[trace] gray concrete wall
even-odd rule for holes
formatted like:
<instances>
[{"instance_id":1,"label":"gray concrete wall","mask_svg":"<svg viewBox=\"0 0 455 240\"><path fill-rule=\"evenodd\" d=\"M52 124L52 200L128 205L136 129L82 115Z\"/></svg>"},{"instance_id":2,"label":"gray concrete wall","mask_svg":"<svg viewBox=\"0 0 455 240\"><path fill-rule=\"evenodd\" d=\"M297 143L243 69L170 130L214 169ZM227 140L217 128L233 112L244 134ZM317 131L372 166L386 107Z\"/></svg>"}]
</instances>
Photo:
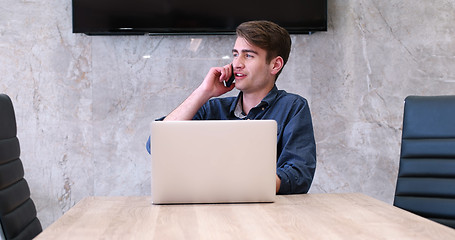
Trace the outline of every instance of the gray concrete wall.
<instances>
[{"instance_id":1,"label":"gray concrete wall","mask_svg":"<svg viewBox=\"0 0 455 240\"><path fill-rule=\"evenodd\" d=\"M0 15L0 92L7 93L12 99L16 110L18 129L26 175L38 210L38 215L45 228L83 197L91 195L150 195L150 161L145 149L149 125L152 120L170 112L200 83L210 67L226 64L235 40L235 36L89 36L71 33L71 1L1 0ZM306 97L310 104L317 143L318 165L311 193L337 192L360 192L392 204L399 159L403 101L407 95L426 95L455 94L455 0L428 1L328 0L328 31L309 35L292 35L293 45L289 62L277 83L278 87Z\"/></svg>"}]
</instances>

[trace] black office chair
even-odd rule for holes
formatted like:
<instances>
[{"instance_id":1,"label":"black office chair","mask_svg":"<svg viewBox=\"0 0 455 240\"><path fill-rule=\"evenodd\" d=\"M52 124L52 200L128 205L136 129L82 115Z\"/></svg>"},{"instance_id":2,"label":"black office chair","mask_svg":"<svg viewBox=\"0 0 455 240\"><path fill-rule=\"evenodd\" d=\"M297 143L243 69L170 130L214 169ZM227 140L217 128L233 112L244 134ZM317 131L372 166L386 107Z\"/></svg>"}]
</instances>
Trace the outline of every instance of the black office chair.
<instances>
[{"instance_id":1,"label":"black office chair","mask_svg":"<svg viewBox=\"0 0 455 240\"><path fill-rule=\"evenodd\" d=\"M395 195L394 204L396 206L450 227L455 228L455 96L408 96L405 101L403 123L400 163Z\"/></svg>"},{"instance_id":2,"label":"black office chair","mask_svg":"<svg viewBox=\"0 0 455 240\"><path fill-rule=\"evenodd\" d=\"M12 239L16 240L23 239L32 239L42 231L42 227L37 217L36 207L30 197L30 190L24 176L24 171L22 163L20 159L20 148L18 139L16 136L17 131L15 115L12 103L8 95L0 94L0 222L6 239Z\"/></svg>"}]
</instances>

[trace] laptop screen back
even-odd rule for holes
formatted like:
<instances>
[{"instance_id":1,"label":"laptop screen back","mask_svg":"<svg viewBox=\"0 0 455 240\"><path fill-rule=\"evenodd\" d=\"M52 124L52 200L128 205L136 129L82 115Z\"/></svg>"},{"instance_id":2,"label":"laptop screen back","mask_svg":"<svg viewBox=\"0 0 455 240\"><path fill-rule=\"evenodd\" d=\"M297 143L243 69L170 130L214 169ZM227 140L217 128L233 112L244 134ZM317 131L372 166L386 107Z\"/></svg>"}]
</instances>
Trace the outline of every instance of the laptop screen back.
<instances>
[{"instance_id":1,"label":"laptop screen back","mask_svg":"<svg viewBox=\"0 0 455 240\"><path fill-rule=\"evenodd\" d=\"M218 120L216 121L189 121L151 122L151 144L152 166L151 186L153 203L213 203L236 202L272 202L275 196L276 180L276 146L277 126L275 120L245 120L231 121Z\"/></svg>"}]
</instances>

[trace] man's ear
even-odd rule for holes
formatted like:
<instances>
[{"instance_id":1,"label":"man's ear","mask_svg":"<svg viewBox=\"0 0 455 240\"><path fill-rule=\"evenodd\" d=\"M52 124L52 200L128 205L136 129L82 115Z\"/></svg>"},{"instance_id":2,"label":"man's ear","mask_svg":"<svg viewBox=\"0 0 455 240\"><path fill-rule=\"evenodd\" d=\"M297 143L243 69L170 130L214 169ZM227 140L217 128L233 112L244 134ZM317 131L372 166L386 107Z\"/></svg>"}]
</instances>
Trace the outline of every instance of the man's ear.
<instances>
[{"instance_id":1,"label":"man's ear","mask_svg":"<svg viewBox=\"0 0 455 240\"><path fill-rule=\"evenodd\" d=\"M284 62L283 58L280 56L278 56L273 59L272 59L270 64L271 68L271 73L274 75L278 74L281 69L283 68Z\"/></svg>"}]
</instances>

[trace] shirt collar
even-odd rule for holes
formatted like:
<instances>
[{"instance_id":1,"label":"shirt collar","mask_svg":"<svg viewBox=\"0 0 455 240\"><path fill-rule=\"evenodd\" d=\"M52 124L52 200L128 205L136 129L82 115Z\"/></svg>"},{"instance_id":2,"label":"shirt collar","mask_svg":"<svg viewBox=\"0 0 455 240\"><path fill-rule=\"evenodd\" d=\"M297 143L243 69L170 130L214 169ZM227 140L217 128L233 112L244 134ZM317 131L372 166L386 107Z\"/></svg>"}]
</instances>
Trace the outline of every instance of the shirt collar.
<instances>
[{"instance_id":1,"label":"shirt collar","mask_svg":"<svg viewBox=\"0 0 455 240\"><path fill-rule=\"evenodd\" d=\"M278 94L278 89L275 84L274 86L271 90L261 102L258 106L264 106L265 103L265 106L269 106L273 104L273 103L276 99Z\"/></svg>"},{"instance_id":2,"label":"shirt collar","mask_svg":"<svg viewBox=\"0 0 455 240\"><path fill-rule=\"evenodd\" d=\"M242 107L242 102L243 92L240 92L237 97L235 101L231 104L230 111L231 115L235 116L239 118L244 118L246 117L243 112ZM278 89L275 84L270 92L263 99L256 107L267 107L273 104L278 94Z\"/></svg>"}]
</instances>

